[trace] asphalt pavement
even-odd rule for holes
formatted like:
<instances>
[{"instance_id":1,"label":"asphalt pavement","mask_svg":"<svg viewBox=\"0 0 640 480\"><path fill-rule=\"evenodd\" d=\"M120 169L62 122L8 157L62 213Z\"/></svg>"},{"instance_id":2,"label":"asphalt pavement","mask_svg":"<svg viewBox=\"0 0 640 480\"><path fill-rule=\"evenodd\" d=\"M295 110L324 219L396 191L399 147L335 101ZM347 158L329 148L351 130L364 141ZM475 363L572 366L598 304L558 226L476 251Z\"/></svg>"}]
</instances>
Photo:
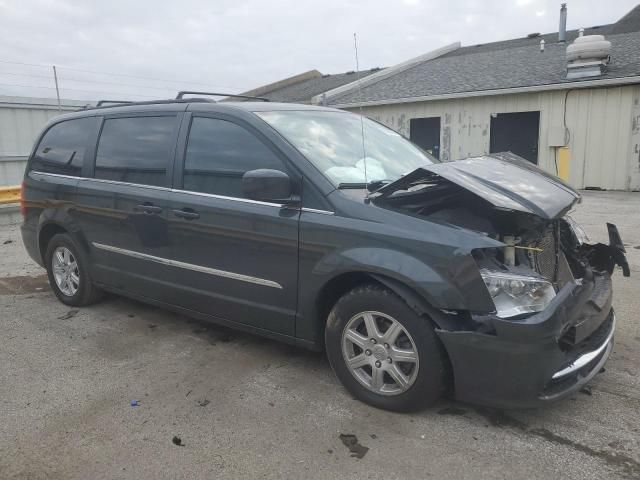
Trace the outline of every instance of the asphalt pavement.
<instances>
[{"instance_id":1,"label":"asphalt pavement","mask_svg":"<svg viewBox=\"0 0 640 480\"><path fill-rule=\"evenodd\" d=\"M414 414L399 414L378 410L356 401L338 384L323 354L310 352L194 320L113 295L91 308L72 309L55 300L42 270L25 255L17 226L0 226L0 479L61 479L258 478L327 479L468 479L489 478L568 479L640 478L640 326L640 193L586 192L574 215L594 240L607 241L605 221L616 223L627 247L633 277L614 276L615 303L618 320L615 348L604 372L596 376L588 389L544 409L506 411L481 408L444 399L436 406Z\"/></svg>"}]
</instances>

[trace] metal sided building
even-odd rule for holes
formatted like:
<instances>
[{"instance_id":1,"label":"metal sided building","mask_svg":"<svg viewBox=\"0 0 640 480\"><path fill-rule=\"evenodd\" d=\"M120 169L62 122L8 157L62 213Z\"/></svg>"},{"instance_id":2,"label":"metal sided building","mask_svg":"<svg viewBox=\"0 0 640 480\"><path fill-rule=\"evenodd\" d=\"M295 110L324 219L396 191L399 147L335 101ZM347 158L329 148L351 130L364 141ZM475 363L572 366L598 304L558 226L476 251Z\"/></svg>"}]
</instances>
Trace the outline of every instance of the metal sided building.
<instances>
[{"instance_id":1,"label":"metal sided building","mask_svg":"<svg viewBox=\"0 0 640 480\"><path fill-rule=\"evenodd\" d=\"M512 151L563 178L576 188L640 190L640 5L615 23L573 31L564 31L562 16L566 20L566 9L561 12L561 27L558 33L544 35L532 34L524 38L464 47L457 43L368 76L360 81L360 88L350 85L332 90L314 98L314 102L362 112L396 130L444 161L502 151Z\"/></svg>"},{"instance_id":2,"label":"metal sided building","mask_svg":"<svg viewBox=\"0 0 640 480\"><path fill-rule=\"evenodd\" d=\"M49 99L6 96L0 96L0 186L17 185L21 183L27 159L36 138L46 123L53 117L66 112L78 110L86 106L88 102L64 100L59 108L56 99Z\"/></svg>"}]
</instances>

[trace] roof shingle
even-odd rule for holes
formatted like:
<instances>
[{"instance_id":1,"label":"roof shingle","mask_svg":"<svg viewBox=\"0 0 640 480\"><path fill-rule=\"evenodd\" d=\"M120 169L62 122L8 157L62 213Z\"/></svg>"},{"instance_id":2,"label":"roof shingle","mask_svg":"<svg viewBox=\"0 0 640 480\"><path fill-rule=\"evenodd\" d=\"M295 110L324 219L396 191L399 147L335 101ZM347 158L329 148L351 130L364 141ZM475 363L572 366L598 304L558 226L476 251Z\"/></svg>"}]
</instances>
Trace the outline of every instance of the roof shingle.
<instances>
[{"instance_id":1,"label":"roof shingle","mask_svg":"<svg viewBox=\"0 0 640 480\"><path fill-rule=\"evenodd\" d=\"M557 43L557 33L516 39L460 48L434 59L419 63L409 69L364 86L359 90L353 89L329 98L329 104L337 105L432 96L489 90L548 85L579 81L566 79L566 46L578 36L578 30L567 32L567 43ZM615 24L585 29L585 34L604 34L612 44L611 61L603 75L596 78L601 79L621 78L640 75L640 5ZM539 44L543 38L546 44L544 52L540 51Z\"/></svg>"}]
</instances>

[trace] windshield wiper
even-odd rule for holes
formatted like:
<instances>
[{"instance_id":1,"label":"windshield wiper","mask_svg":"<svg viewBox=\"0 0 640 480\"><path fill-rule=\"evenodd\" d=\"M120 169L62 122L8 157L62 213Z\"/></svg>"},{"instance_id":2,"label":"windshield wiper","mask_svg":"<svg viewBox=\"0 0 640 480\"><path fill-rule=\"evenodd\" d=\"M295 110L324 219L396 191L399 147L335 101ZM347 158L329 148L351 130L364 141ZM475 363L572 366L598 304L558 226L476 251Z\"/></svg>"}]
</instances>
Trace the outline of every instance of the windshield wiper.
<instances>
[{"instance_id":1,"label":"windshield wiper","mask_svg":"<svg viewBox=\"0 0 640 480\"><path fill-rule=\"evenodd\" d=\"M388 179L378 180L372 181L367 184L363 182L351 182L339 183L337 187L339 189L366 189L370 192L374 192L376 191L385 185L391 183L392 181Z\"/></svg>"},{"instance_id":2,"label":"windshield wiper","mask_svg":"<svg viewBox=\"0 0 640 480\"><path fill-rule=\"evenodd\" d=\"M383 197L387 197L400 190L406 190L413 186L431 183L437 175L421 167L419 167L414 170L405 174L396 180L381 186L377 190L377 195L381 195Z\"/></svg>"}]
</instances>

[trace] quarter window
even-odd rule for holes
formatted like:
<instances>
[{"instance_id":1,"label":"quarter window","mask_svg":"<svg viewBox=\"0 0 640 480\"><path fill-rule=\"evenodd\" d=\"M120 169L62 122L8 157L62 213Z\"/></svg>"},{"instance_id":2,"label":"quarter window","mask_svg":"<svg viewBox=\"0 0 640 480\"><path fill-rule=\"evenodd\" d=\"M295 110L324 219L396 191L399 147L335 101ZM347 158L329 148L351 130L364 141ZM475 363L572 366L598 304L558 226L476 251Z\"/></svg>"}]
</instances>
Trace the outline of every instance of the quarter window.
<instances>
[{"instance_id":1,"label":"quarter window","mask_svg":"<svg viewBox=\"0 0 640 480\"><path fill-rule=\"evenodd\" d=\"M242 177L245 172L256 169L268 169L285 170L282 161L265 145L251 133L241 126L224 120L200 117L194 117L190 130L186 154L183 181L183 186L185 190L235 197L244 197L242 190Z\"/></svg>"},{"instance_id":2,"label":"quarter window","mask_svg":"<svg viewBox=\"0 0 640 480\"><path fill-rule=\"evenodd\" d=\"M107 119L104 123L97 150L95 170L95 178L113 180L131 183L159 186L167 186L167 168L173 153L176 122L176 116L163 116L161 117L139 117Z\"/></svg>"},{"instance_id":3,"label":"quarter window","mask_svg":"<svg viewBox=\"0 0 640 480\"><path fill-rule=\"evenodd\" d=\"M53 126L47 131L37 147L31 168L38 171L79 176L81 172L85 156L88 139L94 124L94 118L87 117L79 119L64 121Z\"/></svg>"}]
</instances>

